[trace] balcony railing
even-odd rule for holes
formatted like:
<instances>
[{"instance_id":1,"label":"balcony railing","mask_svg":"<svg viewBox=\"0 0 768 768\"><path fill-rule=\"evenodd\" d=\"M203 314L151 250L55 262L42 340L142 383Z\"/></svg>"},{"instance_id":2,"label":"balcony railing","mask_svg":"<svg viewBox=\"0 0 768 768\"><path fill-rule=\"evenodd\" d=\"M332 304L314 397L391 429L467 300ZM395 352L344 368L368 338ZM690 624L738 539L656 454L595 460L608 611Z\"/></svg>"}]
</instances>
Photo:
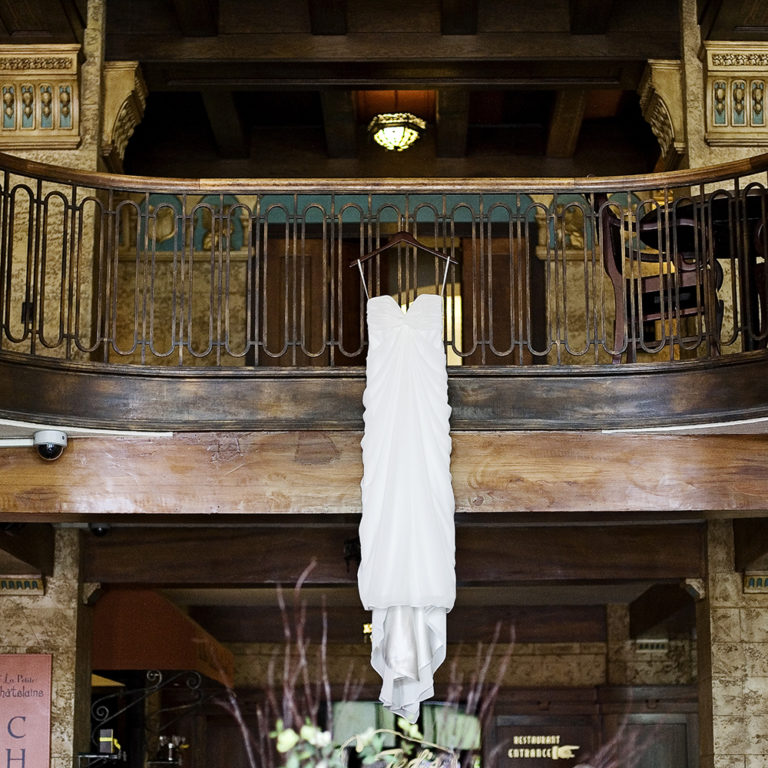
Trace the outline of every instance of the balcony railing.
<instances>
[{"instance_id":1,"label":"balcony railing","mask_svg":"<svg viewBox=\"0 0 768 768\"><path fill-rule=\"evenodd\" d=\"M766 156L711 168L638 177L567 179L359 180L181 180L82 173L1 156L0 261L0 353L94 364L221 368L339 367L363 365L366 351L365 289L355 261L387 243L394 233L407 232L430 250L400 244L363 263L363 274L369 295L391 294L405 307L420 293L441 291L444 261L429 250L452 257L445 288L444 336L449 366L560 366L712 359L764 349L767 341L766 300L768 293Z\"/></svg>"}]
</instances>

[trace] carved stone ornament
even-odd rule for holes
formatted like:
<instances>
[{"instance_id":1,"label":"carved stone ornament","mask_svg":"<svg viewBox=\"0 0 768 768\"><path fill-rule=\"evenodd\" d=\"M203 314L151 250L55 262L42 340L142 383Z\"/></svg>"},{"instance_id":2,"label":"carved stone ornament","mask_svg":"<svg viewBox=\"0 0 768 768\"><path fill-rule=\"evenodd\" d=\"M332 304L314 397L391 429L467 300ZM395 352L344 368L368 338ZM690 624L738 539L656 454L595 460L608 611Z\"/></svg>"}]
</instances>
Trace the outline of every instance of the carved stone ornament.
<instances>
[{"instance_id":1,"label":"carved stone ornament","mask_svg":"<svg viewBox=\"0 0 768 768\"><path fill-rule=\"evenodd\" d=\"M676 169L685 152L683 103L682 96L682 63L678 60L649 60L638 90L642 112L658 141L661 149L661 170L669 170Z\"/></svg>"},{"instance_id":2,"label":"carved stone ornament","mask_svg":"<svg viewBox=\"0 0 768 768\"><path fill-rule=\"evenodd\" d=\"M79 123L79 45L0 45L0 96L2 100L2 114L0 118L0 149L74 149L80 144Z\"/></svg>"},{"instance_id":3,"label":"carved stone ornament","mask_svg":"<svg viewBox=\"0 0 768 768\"><path fill-rule=\"evenodd\" d=\"M724 42L704 41L706 76L706 142L714 146L768 146L768 120L765 114L765 92L768 85L768 43L730 41Z\"/></svg>"},{"instance_id":4,"label":"carved stone ornament","mask_svg":"<svg viewBox=\"0 0 768 768\"><path fill-rule=\"evenodd\" d=\"M103 102L102 155L109 170L113 172L123 172L122 162L128 140L143 117L146 102L147 90L138 61L109 61L104 64L103 76L104 92Z\"/></svg>"}]
</instances>

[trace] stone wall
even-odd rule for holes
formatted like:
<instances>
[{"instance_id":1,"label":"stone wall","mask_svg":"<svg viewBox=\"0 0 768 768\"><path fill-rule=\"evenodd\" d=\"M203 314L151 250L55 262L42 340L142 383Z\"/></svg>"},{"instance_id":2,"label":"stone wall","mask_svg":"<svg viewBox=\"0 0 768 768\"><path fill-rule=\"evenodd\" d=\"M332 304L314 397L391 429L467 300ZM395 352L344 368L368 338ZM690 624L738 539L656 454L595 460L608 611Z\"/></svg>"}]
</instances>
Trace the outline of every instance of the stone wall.
<instances>
[{"instance_id":1,"label":"stone wall","mask_svg":"<svg viewBox=\"0 0 768 768\"><path fill-rule=\"evenodd\" d=\"M762 768L765 764L766 745L768 741L768 594L744 594L741 575L734 571L733 531L730 521L714 521L709 523L708 548L710 570L704 598L697 605L700 683L699 692L700 719L702 728L702 768Z\"/></svg>"},{"instance_id":2,"label":"stone wall","mask_svg":"<svg viewBox=\"0 0 768 768\"><path fill-rule=\"evenodd\" d=\"M52 654L51 755L51 768L71 768L75 753L88 750L89 733L90 647L90 634L80 586L80 533L76 528L57 529L55 541L55 568L52 576L46 579L45 595L3 596L0 600L0 626L4 627L0 641L0 652L8 654Z\"/></svg>"}]
</instances>

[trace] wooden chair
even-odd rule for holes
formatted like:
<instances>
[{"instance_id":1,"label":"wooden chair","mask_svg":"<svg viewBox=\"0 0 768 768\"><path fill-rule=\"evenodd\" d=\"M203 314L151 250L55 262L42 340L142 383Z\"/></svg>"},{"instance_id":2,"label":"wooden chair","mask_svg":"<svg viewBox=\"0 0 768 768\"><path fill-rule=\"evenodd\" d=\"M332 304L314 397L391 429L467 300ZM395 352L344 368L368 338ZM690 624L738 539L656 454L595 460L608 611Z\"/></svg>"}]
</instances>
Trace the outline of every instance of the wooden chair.
<instances>
[{"instance_id":1,"label":"wooden chair","mask_svg":"<svg viewBox=\"0 0 768 768\"><path fill-rule=\"evenodd\" d=\"M636 362L638 348L656 351L669 344L694 343L702 337L698 331L685 336L683 328L684 319L699 317L704 324L706 338L713 348L717 349L723 313L723 303L716 295L723 279L723 268L714 260L709 264L706 258L705 233L692 216L681 216L677 211L674 219L675 233L669 237L660 217L652 216L637 221L620 217L616 212L622 208L602 199L599 209L600 243L604 267L613 287L614 320L613 363L620 363L625 350L627 362Z\"/></svg>"}]
</instances>

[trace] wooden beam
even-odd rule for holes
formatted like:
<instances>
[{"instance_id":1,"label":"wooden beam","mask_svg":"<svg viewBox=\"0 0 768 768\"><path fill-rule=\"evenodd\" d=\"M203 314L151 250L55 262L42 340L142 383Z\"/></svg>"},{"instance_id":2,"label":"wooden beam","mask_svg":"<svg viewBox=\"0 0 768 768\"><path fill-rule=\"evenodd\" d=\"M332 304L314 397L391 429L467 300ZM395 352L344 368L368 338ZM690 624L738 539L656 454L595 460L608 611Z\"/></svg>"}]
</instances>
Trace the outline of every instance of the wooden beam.
<instances>
[{"instance_id":1,"label":"wooden beam","mask_svg":"<svg viewBox=\"0 0 768 768\"><path fill-rule=\"evenodd\" d=\"M469 117L469 92L465 89L454 89L442 88L438 90L437 105L437 129L436 152L438 157L462 157L466 155Z\"/></svg>"},{"instance_id":2,"label":"wooden beam","mask_svg":"<svg viewBox=\"0 0 768 768\"><path fill-rule=\"evenodd\" d=\"M327 155L332 158L353 158L357 156L358 147L357 136L357 115L355 101L353 92L349 90L322 90L321 96Z\"/></svg>"},{"instance_id":3,"label":"wooden beam","mask_svg":"<svg viewBox=\"0 0 768 768\"><path fill-rule=\"evenodd\" d=\"M473 35L477 33L478 23L478 0L441 0L441 35Z\"/></svg>"},{"instance_id":4,"label":"wooden beam","mask_svg":"<svg viewBox=\"0 0 768 768\"><path fill-rule=\"evenodd\" d=\"M195 61L148 61L142 64L142 71L150 91L199 90L204 87L251 90L280 88L305 90L315 88L343 87L357 89L424 89L440 87L491 87L506 88L541 87L543 79L548 89L575 87L635 89L643 72L644 62L614 60L508 60L497 58L492 60L440 61L379 62L353 66L343 61L210 61L203 67Z\"/></svg>"},{"instance_id":5,"label":"wooden beam","mask_svg":"<svg viewBox=\"0 0 768 768\"><path fill-rule=\"evenodd\" d=\"M233 34L191 39L173 35L124 34L114 31L108 35L109 58L161 62L208 61L231 62L266 61L299 62L360 61L370 65L382 62L409 62L423 60L425 50L430 56L447 62L500 60L518 61L546 59L566 61L570 67L574 60L633 61L650 58L670 58L679 55L679 36L676 31L661 29L650 35L640 35L634 30L606 35L597 46L592 35L574 36L564 31L533 34L529 32L481 32L475 35L442 35L438 32L415 31L405 35L398 31L381 30L376 33L339 36L292 33L277 35L271 33Z\"/></svg>"},{"instance_id":6,"label":"wooden beam","mask_svg":"<svg viewBox=\"0 0 768 768\"><path fill-rule=\"evenodd\" d=\"M98 670L146 670L150 669L169 670L194 670L226 685L232 685L234 661L232 652L188 617L177 607L154 590L107 590L95 603L93 608L92 667Z\"/></svg>"},{"instance_id":7,"label":"wooden beam","mask_svg":"<svg viewBox=\"0 0 768 768\"><path fill-rule=\"evenodd\" d=\"M0 575L49 575L53 572L54 554L54 532L50 525L44 524L29 524L18 526L5 526L0 529Z\"/></svg>"},{"instance_id":8,"label":"wooden beam","mask_svg":"<svg viewBox=\"0 0 768 768\"><path fill-rule=\"evenodd\" d=\"M554 109L550 121L546 152L547 157L562 158L569 158L573 156L576 148L581 127L586 104L587 93L584 89L558 90L556 97Z\"/></svg>"},{"instance_id":9,"label":"wooden beam","mask_svg":"<svg viewBox=\"0 0 768 768\"><path fill-rule=\"evenodd\" d=\"M662 626L667 634L678 634L682 631L691 630L695 624L695 605L693 599L679 584L661 584L653 585L629 605L630 629L630 637L638 638Z\"/></svg>"},{"instance_id":10,"label":"wooden beam","mask_svg":"<svg viewBox=\"0 0 768 768\"><path fill-rule=\"evenodd\" d=\"M98 521L105 516L130 514L143 517L212 515L359 514L362 467L359 432L316 432L300 432L175 434L171 437L128 437L72 439L59 461L43 463L30 448L4 448L0 479L0 506L7 521L45 522L71 520ZM592 433L455 432L453 436L452 474L457 514L513 514L521 520L540 520L543 513L554 513L569 521L588 520L599 512L616 521L645 511L658 519L702 518L702 511L753 511L763 516L768 490L768 475L753 468L768 463L768 435L611 435Z\"/></svg>"},{"instance_id":11,"label":"wooden beam","mask_svg":"<svg viewBox=\"0 0 768 768\"><path fill-rule=\"evenodd\" d=\"M615 0L569 0L569 25L571 33L578 35L606 34L609 28Z\"/></svg>"},{"instance_id":12,"label":"wooden beam","mask_svg":"<svg viewBox=\"0 0 768 768\"><path fill-rule=\"evenodd\" d=\"M307 585L354 585L357 569L344 560L344 543L357 535L357 524L314 525L308 520L303 524L276 526L137 528L115 527L104 537L85 537L84 580L113 584L194 585L218 584L239 585L294 584L309 563L315 563L306 580ZM603 580L609 573L614 581L661 580L699 578L704 574L703 524L661 525L532 528L459 526L456 536L456 574L458 583L469 585L491 584L550 583Z\"/></svg>"},{"instance_id":13,"label":"wooden beam","mask_svg":"<svg viewBox=\"0 0 768 768\"><path fill-rule=\"evenodd\" d=\"M182 35L190 37L214 36L218 34L218 0L172 0L172 4Z\"/></svg>"},{"instance_id":14,"label":"wooden beam","mask_svg":"<svg viewBox=\"0 0 768 768\"><path fill-rule=\"evenodd\" d=\"M218 151L222 156L230 158L247 157L250 152L250 144L232 92L226 90L206 88L202 92L202 96L208 118Z\"/></svg>"},{"instance_id":15,"label":"wooden beam","mask_svg":"<svg viewBox=\"0 0 768 768\"><path fill-rule=\"evenodd\" d=\"M347 31L347 0L308 0L310 21L310 28L313 35L345 35Z\"/></svg>"},{"instance_id":16,"label":"wooden beam","mask_svg":"<svg viewBox=\"0 0 768 768\"><path fill-rule=\"evenodd\" d=\"M735 557L735 571L743 573L749 571L768 571L768 518L738 518L733 521Z\"/></svg>"},{"instance_id":17,"label":"wooden beam","mask_svg":"<svg viewBox=\"0 0 768 768\"><path fill-rule=\"evenodd\" d=\"M606 619L604 606L456 606L447 616L448 634L452 643L470 643L486 641L493 636L496 624L500 623L503 629L514 628L514 640L518 643L579 643L606 642ZM291 627L295 626L295 614L289 594L285 615L275 606L191 606L188 615L223 643L278 643L283 641L283 620L287 620ZM329 643L352 643L363 640L363 624L370 621L370 613L359 604L355 606L305 606L303 619L306 637L316 639L322 636L324 619L327 625L327 638Z\"/></svg>"},{"instance_id":18,"label":"wooden beam","mask_svg":"<svg viewBox=\"0 0 768 768\"><path fill-rule=\"evenodd\" d=\"M6 419L119 429L130 423L132 429L197 431L224 430L358 430L362 428L362 398L366 374L358 367L293 370L276 368L197 370L192 367L163 370L149 366L108 366L100 369L62 365L61 361L19 356L16 360L0 359L0 416ZM768 357L734 356L704 365L636 366L517 366L450 370L448 383L452 430L594 430L643 427L667 427L768 417L768 405L764 383L768 374ZM567 403L567 407L553 408L553 403Z\"/></svg>"}]
</instances>

